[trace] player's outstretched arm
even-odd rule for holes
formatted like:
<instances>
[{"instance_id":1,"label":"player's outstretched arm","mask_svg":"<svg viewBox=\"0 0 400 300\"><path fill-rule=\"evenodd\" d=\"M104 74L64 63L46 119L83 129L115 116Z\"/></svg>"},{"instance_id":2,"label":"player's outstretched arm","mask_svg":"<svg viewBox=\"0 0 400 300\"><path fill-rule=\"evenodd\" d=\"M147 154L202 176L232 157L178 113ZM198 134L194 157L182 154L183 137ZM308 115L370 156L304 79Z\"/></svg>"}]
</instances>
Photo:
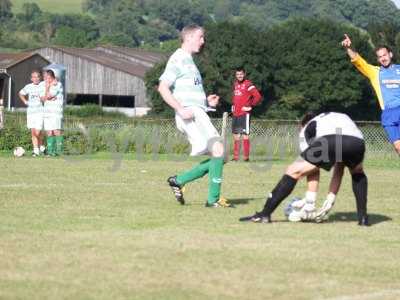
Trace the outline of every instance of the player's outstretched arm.
<instances>
[{"instance_id":1,"label":"player's outstretched arm","mask_svg":"<svg viewBox=\"0 0 400 300\"><path fill-rule=\"evenodd\" d=\"M315 218L316 222L322 222L326 217L333 207L335 202L336 196L339 191L341 184L344 172L344 167L343 163L336 163L334 169L329 188L329 193L321 208L317 213Z\"/></svg>"},{"instance_id":2,"label":"player's outstretched arm","mask_svg":"<svg viewBox=\"0 0 400 300\"><path fill-rule=\"evenodd\" d=\"M346 49L348 56L352 59L356 58L357 54L358 53L351 48L352 42L350 38L347 34L344 34L344 39L341 43L342 47L344 47Z\"/></svg>"},{"instance_id":3,"label":"player's outstretched arm","mask_svg":"<svg viewBox=\"0 0 400 300\"><path fill-rule=\"evenodd\" d=\"M165 102L172 108L184 119L189 119L193 118L193 113L190 109L182 107L179 102L175 99L171 92L170 87L167 82L161 80L158 89L158 91Z\"/></svg>"}]
</instances>

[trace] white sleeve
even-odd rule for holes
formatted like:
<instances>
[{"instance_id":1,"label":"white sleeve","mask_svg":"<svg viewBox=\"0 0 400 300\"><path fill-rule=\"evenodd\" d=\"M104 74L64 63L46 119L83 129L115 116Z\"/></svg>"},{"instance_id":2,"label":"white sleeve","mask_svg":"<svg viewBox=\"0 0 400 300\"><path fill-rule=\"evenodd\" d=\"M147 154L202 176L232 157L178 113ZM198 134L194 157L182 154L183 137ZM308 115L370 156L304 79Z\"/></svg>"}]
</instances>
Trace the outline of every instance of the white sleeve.
<instances>
[{"instance_id":1,"label":"white sleeve","mask_svg":"<svg viewBox=\"0 0 400 300\"><path fill-rule=\"evenodd\" d=\"M171 57L171 58L168 62L164 71L162 75L160 76L159 81L167 82L170 86L173 85L180 74L180 69L179 64L180 66L180 61L176 58L175 57Z\"/></svg>"},{"instance_id":2,"label":"white sleeve","mask_svg":"<svg viewBox=\"0 0 400 300\"><path fill-rule=\"evenodd\" d=\"M26 85L25 87L20 90L19 94L23 95L24 96L25 96L29 94L29 85Z\"/></svg>"}]
</instances>

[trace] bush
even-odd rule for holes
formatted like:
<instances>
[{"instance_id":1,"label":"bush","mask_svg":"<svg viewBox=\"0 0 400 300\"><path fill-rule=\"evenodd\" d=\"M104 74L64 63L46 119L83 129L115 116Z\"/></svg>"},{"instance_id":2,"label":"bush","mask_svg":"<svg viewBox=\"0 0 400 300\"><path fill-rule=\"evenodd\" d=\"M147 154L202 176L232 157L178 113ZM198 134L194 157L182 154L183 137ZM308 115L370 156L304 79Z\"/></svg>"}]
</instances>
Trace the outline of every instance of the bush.
<instances>
[{"instance_id":1,"label":"bush","mask_svg":"<svg viewBox=\"0 0 400 300\"><path fill-rule=\"evenodd\" d=\"M123 119L125 120L130 118L129 117L122 113L118 112L105 112L99 105L93 104L88 104L78 107L66 107L64 110L64 116L69 116L82 118L95 117L105 117Z\"/></svg>"},{"instance_id":2,"label":"bush","mask_svg":"<svg viewBox=\"0 0 400 300\"><path fill-rule=\"evenodd\" d=\"M27 150L32 150L31 140L30 133L28 129L15 126L10 126L0 130L0 150L7 151L12 151L15 147L20 146Z\"/></svg>"}]
</instances>

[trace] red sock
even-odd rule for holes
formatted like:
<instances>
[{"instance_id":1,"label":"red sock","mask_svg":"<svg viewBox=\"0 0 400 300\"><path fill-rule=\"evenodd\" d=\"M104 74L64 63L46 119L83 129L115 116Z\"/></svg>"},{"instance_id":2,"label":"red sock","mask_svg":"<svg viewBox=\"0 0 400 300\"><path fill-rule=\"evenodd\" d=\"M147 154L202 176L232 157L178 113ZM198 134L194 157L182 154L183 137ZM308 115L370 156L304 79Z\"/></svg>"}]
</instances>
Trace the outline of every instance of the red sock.
<instances>
[{"instance_id":1,"label":"red sock","mask_svg":"<svg viewBox=\"0 0 400 300\"><path fill-rule=\"evenodd\" d=\"M239 160L240 146L240 140L234 140L234 155L233 159L235 160Z\"/></svg>"},{"instance_id":2,"label":"red sock","mask_svg":"<svg viewBox=\"0 0 400 300\"><path fill-rule=\"evenodd\" d=\"M245 160L249 159L250 149L250 140L248 139L243 139L244 154L244 158Z\"/></svg>"}]
</instances>

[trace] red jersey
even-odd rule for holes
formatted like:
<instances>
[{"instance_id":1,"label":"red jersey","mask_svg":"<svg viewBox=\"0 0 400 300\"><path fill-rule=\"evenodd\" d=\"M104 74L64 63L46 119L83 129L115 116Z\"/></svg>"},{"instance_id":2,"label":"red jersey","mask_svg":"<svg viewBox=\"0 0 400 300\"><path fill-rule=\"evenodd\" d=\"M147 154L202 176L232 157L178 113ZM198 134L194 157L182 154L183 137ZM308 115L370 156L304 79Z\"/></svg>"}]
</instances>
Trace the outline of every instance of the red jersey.
<instances>
[{"instance_id":1,"label":"red jersey","mask_svg":"<svg viewBox=\"0 0 400 300\"><path fill-rule=\"evenodd\" d=\"M248 106L252 107L258 104L261 100L262 96L257 89L250 80L247 79L242 82L234 81L234 88L232 102L232 112L234 116L240 116L251 112L242 111L242 107Z\"/></svg>"}]
</instances>

